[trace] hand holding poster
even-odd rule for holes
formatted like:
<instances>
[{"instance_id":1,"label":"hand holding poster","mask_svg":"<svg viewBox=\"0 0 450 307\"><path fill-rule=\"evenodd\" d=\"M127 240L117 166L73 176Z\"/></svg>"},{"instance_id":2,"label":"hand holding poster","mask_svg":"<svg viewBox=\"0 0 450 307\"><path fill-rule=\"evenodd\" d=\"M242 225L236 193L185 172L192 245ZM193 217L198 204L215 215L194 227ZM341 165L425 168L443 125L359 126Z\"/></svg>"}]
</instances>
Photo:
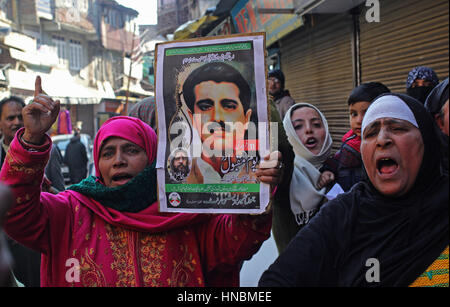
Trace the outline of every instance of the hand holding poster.
<instances>
[{"instance_id":1,"label":"hand holding poster","mask_svg":"<svg viewBox=\"0 0 450 307\"><path fill-rule=\"evenodd\" d=\"M226 36L196 40L170 42L156 45L156 96L158 116L158 139L157 172L158 178L160 210L164 212L217 213L263 213L269 202L269 185L260 182L255 174L261 159L269 153L269 133L267 107L264 34L259 33L242 36Z\"/></svg>"}]
</instances>

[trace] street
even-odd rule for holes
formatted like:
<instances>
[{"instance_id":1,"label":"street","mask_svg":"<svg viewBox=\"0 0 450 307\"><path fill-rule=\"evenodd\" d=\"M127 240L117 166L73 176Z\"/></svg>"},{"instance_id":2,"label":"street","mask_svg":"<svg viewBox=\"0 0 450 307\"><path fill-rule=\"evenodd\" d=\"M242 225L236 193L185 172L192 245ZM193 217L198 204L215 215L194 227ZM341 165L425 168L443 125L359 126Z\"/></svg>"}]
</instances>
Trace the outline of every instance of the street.
<instances>
[{"instance_id":1,"label":"street","mask_svg":"<svg viewBox=\"0 0 450 307\"><path fill-rule=\"evenodd\" d=\"M272 233L271 234L270 238L265 241L258 252L249 260L244 262L243 266L240 273L240 287L256 287L260 278L262 274L275 260L278 256L278 252Z\"/></svg>"}]
</instances>

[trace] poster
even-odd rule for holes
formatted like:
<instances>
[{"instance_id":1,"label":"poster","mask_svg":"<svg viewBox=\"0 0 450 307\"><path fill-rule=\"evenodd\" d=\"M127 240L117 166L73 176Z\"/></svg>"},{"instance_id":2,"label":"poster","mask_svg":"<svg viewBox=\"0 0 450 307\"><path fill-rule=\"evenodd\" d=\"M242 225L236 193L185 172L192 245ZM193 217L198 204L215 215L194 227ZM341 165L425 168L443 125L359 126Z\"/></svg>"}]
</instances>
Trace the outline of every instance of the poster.
<instances>
[{"instance_id":1,"label":"poster","mask_svg":"<svg viewBox=\"0 0 450 307\"><path fill-rule=\"evenodd\" d=\"M260 182L255 175L260 159L269 153L269 138L265 54L265 33L255 33L246 35L235 35L171 42L158 44L156 48L156 73L155 77L158 126L158 138L157 166L159 207L161 212L215 213L263 213L269 202L269 185Z\"/></svg>"}]
</instances>

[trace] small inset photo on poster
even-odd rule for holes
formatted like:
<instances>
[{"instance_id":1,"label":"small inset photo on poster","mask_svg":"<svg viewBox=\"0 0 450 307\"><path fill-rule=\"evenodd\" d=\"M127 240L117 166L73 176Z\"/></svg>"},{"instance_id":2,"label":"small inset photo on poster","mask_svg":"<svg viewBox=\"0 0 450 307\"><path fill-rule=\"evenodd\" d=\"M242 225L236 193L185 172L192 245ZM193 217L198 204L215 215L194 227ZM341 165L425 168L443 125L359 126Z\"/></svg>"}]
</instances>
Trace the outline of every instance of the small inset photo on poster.
<instances>
[{"instance_id":1,"label":"small inset photo on poster","mask_svg":"<svg viewBox=\"0 0 450 307\"><path fill-rule=\"evenodd\" d=\"M170 178L171 183L178 183L185 182L190 173L192 163L192 159L190 158L187 150L181 147L178 147L170 154L167 163L167 168Z\"/></svg>"}]
</instances>

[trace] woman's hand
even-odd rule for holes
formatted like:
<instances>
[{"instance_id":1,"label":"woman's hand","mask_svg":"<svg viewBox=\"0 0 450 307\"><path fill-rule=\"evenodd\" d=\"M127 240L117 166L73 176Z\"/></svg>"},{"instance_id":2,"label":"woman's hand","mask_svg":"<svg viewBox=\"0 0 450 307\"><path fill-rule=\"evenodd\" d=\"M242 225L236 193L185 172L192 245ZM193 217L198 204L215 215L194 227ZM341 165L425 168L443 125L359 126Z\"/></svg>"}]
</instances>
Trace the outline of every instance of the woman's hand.
<instances>
[{"instance_id":1,"label":"woman's hand","mask_svg":"<svg viewBox=\"0 0 450 307\"><path fill-rule=\"evenodd\" d=\"M317 188L320 189L321 189L329 184L329 183L334 181L335 179L334 175L332 172L328 171L324 171L321 175L317 183Z\"/></svg>"},{"instance_id":2,"label":"woman's hand","mask_svg":"<svg viewBox=\"0 0 450 307\"><path fill-rule=\"evenodd\" d=\"M60 103L57 99L56 103L42 90L41 79L38 75L35 82L35 92L33 101L23 108L22 113L25 130L22 139L27 143L39 145L45 142L45 134L56 120L58 116L60 108Z\"/></svg>"},{"instance_id":3,"label":"woman's hand","mask_svg":"<svg viewBox=\"0 0 450 307\"><path fill-rule=\"evenodd\" d=\"M269 184L273 187L280 183L282 175L282 155L279 151L275 151L266 156L260 163L258 169L255 174L261 182Z\"/></svg>"}]
</instances>

